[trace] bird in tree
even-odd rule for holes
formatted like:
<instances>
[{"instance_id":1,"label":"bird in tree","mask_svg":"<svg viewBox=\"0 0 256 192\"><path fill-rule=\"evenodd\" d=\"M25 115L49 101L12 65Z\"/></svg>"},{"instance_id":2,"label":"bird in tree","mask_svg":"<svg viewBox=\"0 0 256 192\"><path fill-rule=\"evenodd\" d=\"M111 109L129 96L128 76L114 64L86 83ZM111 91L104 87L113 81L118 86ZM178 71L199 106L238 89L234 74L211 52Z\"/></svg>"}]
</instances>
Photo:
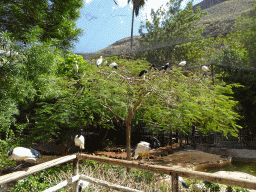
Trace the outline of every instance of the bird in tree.
<instances>
[{"instance_id":1,"label":"bird in tree","mask_svg":"<svg viewBox=\"0 0 256 192\"><path fill-rule=\"evenodd\" d=\"M205 72L208 72L209 70L210 69L206 66L202 66L202 70Z\"/></svg>"},{"instance_id":2,"label":"bird in tree","mask_svg":"<svg viewBox=\"0 0 256 192\"><path fill-rule=\"evenodd\" d=\"M147 70L142 70L139 75L139 77L140 77L146 73L147 73Z\"/></svg>"},{"instance_id":3,"label":"bird in tree","mask_svg":"<svg viewBox=\"0 0 256 192\"><path fill-rule=\"evenodd\" d=\"M99 57L101 58L97 60L96 65L97 66L99 67L101 64L103 60L102 56Z\"/></svg>"},{"instance_id":4,"label":"bird in tree","mask_svg":"<svg viewBox=\"0 0 256 192\"><path fill-rule=\"evenodd\" d=\"M132 0L128 0L128 3L129 5L130 1L132 1L133 5L133 9L132 20L131 35L131 48L132 50L133 36L133 29L134 19L134 15L135 13L136 17L140 14L139 13L140 8L144 6L145 4L145 0Z\"/></svg>"},{"instance_id":5,"label":"bird in tree","mask_svg":"<svg viewBox=\"0 0 256 192\"><path fill-rule=\"evenodd\" d=\"M77 74L78 72L78 70L79 68L77 64L77 60L76 62L75 60L74 69L76 72Z\"/></svg>"},{"instance_id":6,"label":"bird in tree","mask_svg":"<svg viewBox=\"0 0 256 192\"><path fill-rule=\"evenodd\" d=\"M167 64L163 67L164 71L165 69L166 71L169 66L169 63L165 63Z\"/></svg>"},{"instance_id":7,"label":"bird in tree","mask_svg":"<svg viewBox=\"0 0 256 192\"><path fill-rule=\"evenodd\" d=\"M118 65L114 62L109 65L110 68L114 68L117 69L118 67Z\"/></svg>"},{"instance_id":8,"label":"bird in tree","mask_svg":"<svg viewBox=\"0 0 256 192\"><path fill-rule=\"evenodd\" d=\"M186 65L186 61L183 61L179 63L179 66L183 66L182 67Z\"/></svg>"}]
</instances>

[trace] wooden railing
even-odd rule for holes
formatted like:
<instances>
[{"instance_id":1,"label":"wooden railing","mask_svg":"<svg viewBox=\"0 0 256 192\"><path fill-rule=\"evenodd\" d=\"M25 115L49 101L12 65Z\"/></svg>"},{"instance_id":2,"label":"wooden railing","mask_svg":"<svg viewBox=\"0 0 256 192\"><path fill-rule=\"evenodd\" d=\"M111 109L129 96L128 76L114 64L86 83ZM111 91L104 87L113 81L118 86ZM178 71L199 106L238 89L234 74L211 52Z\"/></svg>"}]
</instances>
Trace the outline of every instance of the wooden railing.
<instances>
[{"instance_id":1,"label":"wooden railing","mask_svg":"<svg viewBox=\"0 0 256 192\"><path fill-rule=\"evenodd\" d=\"M128 168L133 168L152 171L153 172L168 174L172 174L172 191L177 192L178 190L178 176L194 179L201 180L233 186L235 186L252 189L256 189L256 181L243 179L238 179L228 176L223 176L217 175L213 173L208 173L189 170L183 168L171 167L152 165L141 164L137 162L124 160L113 159L85 154L78 155L70 155L53 160L31 167L30 167L25 170L12 173L5 175L0 177L0 185L8 183L12 181L17 180L39 171L73 160L73 177L70 178L62 182L57 185L46 190L43 192L51 192L56 191L70 184L73 184L73 191L77 192L78 188L78 181L83 180L110 188L115 190L133 192L138 192L138 190L114 184L108 182L93 178L83 175L78 175L78 165L79 159L84 159L89 160L115 165L122 166Z\"/></svg>"}]
</instances>

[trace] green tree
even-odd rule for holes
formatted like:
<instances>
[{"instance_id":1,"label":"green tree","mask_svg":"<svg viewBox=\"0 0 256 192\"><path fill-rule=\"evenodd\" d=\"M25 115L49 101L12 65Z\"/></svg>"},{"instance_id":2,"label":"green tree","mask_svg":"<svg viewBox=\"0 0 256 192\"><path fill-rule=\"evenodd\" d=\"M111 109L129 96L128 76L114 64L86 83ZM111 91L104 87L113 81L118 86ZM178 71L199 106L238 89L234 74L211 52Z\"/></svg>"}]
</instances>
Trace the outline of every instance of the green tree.
<instances>
[{"instance_id":1,"label":"green tree","mask_svg":"<svg viewBox=\"0 0 256 192\"><path fill-rule=\"evenodd\" d=\"M136 114L140 114L141 119L151 125L156 125L161 127L165 130L175 130L182 132L189 133L191 127L194 123L198 123L198 128L204 133L211 131L222 132L225 136L229 133L236 136L238 125L234 122L239 116L233 109L237 102L232 99L232 86L226 85L222 82L216 83L216 85L212 85L211 80L206 77L203 81L200 73L184 72L179 68L175 68L171 71L161 72L153 72L149 73L144 77L138 77L139 72L147 67L148 63L140 60L134 62L128 62L124 60L119 60L118 64L125 66L125 70L112 71L108 67L102 68L97 73L97 84L91 87L91 92L97 97L100 104L112 114L112 118L116 118L125 122L126 126L126 136L127 158L131 159L130 148L130 140L131 122Z\"/></svg>"},{"instance_id":2,"label":"green tree","mask_svg":"<svg viewBox=\"0 0 256 192\"><path fill-rule=\"evenodd\" d=\"M34 0L13 0L11 1L7 0L3 0L0 4L0 29L9 33L17 40L22 42L29 43L28 38L35 27L38 27L40 30L39 41L44 42L51 40L53 38L58 40L58 46L62 48L67 48L72 47L74 41L77 41L78 36L82 33L81 29L76 28L76 24L75 21L80 17L80 13L79 9L83 6L83 0L69 0L65 1L59 0L52 0L48 1L44 0L40 1Z\"/></svg>"},{"instance_id":3,"label":"green tree","mask_svg":"<svg viewBox=\"0 0 256 192\"><path fill-rule=\"evenodd\" d=\"M256 108L256 91L255 84L256 80L255 71L256 64L255 66L256 59L255 55L256 45L256 24L255 26L256 20L254 15L255 13L256 7L251 14L245 14L239 17L236 21L235 27L239 29L239 27L243 29L228 34L225 38L221 38L222 42L221 43L222 47L219 51L217 56L215 59L216 63L220 66L216 71L218 73L223 73L222 77L227 84L238 83L245 86L233 88L235 100L239 101L239 105L237 108L237 110L242 117L238 122L238 124L245 128L244 134L245 132L247 135L252 134L252 138L256 136L255 122ZM245 140L249 141L249 138L245 139ZM251 15L252 17L248 16Z\"/></svg>"},{"instance_id":4,"label":"green tree","mask_svg":"<svg viewBox=\"0 0 256 192\"><path fill-rule=\"evenodd\" d=\"M148 20L143 24L141 26L139 31L141 36L140 41L140 45L148 50L142 55L146 57L148 61L152 63L159 64L170 62L170 63L185 60L191 64L197 62L207 55L208 58L210 53L211 55L213 49L208 49L212 44L212 39L207 39L199 41L195 41L188 43L181 44L182 42L186 42L191 39L200 38L203 31L203 29L198 23L200 20L202 15L207 14L200 11L200 6L195 13L193 10L192 2L189 2L184 10L181 10L180 7L182 1L178 0L171 0L167 5L167 11L160 7L155 13L152 9L151 14L151 20L153 21Z\"/></svg>"},{"instance_id":5,"label":"green tree","mask_svg":"<svg viewBox=\"0 0 256 192\"><path fill-rule=\"evenodd\" d=\"M30 43L28 47L17 46L15 42L11 41L7 34L1 34L2 39L5 44L5 50L4 54L1 54L0 71L0 94L1 106L0 125L1 139L6 139L13 129L20 137L24 131L28 131L33 123L32 118L34 115L33 109L36 107L38 102L44 100L53 100L62 94L62 89L60 85L61 80L57 75L57 68L60 63L57 56L62 53L57 48L52 46L51 43L45 43L39 44L34 42Z\"/></svg>"}]
</instances>

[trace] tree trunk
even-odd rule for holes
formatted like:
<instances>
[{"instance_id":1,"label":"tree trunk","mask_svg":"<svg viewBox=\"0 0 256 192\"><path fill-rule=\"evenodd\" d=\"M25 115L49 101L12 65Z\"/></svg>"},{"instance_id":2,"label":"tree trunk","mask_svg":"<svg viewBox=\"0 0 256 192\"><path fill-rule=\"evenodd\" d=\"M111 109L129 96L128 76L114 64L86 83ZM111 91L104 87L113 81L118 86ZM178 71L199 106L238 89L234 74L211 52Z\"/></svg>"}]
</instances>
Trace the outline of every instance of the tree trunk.
<instances>
[{"instance_id":1,"label":"tree trunk","mask_svg":"<svg viewBox=\"0 0 256 192\"><path fill-rule=\"evenodd\" d=\"M132 51L133 37L133 29L134 19L135 7L133 3L133 10L132 21L131 34L131 49Z\"/></svg>"},{"instance_id":2,"label":"tree trunk","mask_svg":"<svg viewBox=\"0 0 256 192\"><path fill-rule=\"evenodd\" d=\"M127 156L127 160L131 160L131 122L129 119L125 121L126 127L126 148ZM131 172L130 171L130 168L127 168L127 173Z\"/></svg>"}]
</instances>

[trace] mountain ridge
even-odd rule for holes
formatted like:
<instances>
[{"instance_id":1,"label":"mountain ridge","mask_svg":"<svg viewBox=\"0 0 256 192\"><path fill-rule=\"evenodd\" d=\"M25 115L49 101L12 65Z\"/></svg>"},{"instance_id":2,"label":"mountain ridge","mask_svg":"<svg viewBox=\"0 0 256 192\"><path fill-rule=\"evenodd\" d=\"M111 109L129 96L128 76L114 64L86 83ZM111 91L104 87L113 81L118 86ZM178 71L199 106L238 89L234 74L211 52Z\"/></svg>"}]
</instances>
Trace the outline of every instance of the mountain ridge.
<instances>
[{"instance_id":1,"label":"mountain ridge","mask_svg":"<svg viewBox=\"0 0 256 192\"><path fill-rule=\"evenodd\" d=\"M205 0L193 6L194 11L199 5L202 11L208 12L208 15L202 17L200 24L204 26L204 31L202 34L203 37L207 37L210 36L214 37L220 34L226 34L231 31L234 25L236 17L244 13L252 10L252 7L250 3L255 2L255 0ZM107 47L95 52L91 53L76 53L82 55L85 60L92 57L97 57L101 55L120 55L120 53L124 54L128 54L130 50L130 41L131 37L126 37L115 42ZM133 45L135 52L139 47L138 41L141 35L136 35L138 36L133 36L134 40ZM226 31L222 31L224 27Z\"/></svg>"}]
</instances>

